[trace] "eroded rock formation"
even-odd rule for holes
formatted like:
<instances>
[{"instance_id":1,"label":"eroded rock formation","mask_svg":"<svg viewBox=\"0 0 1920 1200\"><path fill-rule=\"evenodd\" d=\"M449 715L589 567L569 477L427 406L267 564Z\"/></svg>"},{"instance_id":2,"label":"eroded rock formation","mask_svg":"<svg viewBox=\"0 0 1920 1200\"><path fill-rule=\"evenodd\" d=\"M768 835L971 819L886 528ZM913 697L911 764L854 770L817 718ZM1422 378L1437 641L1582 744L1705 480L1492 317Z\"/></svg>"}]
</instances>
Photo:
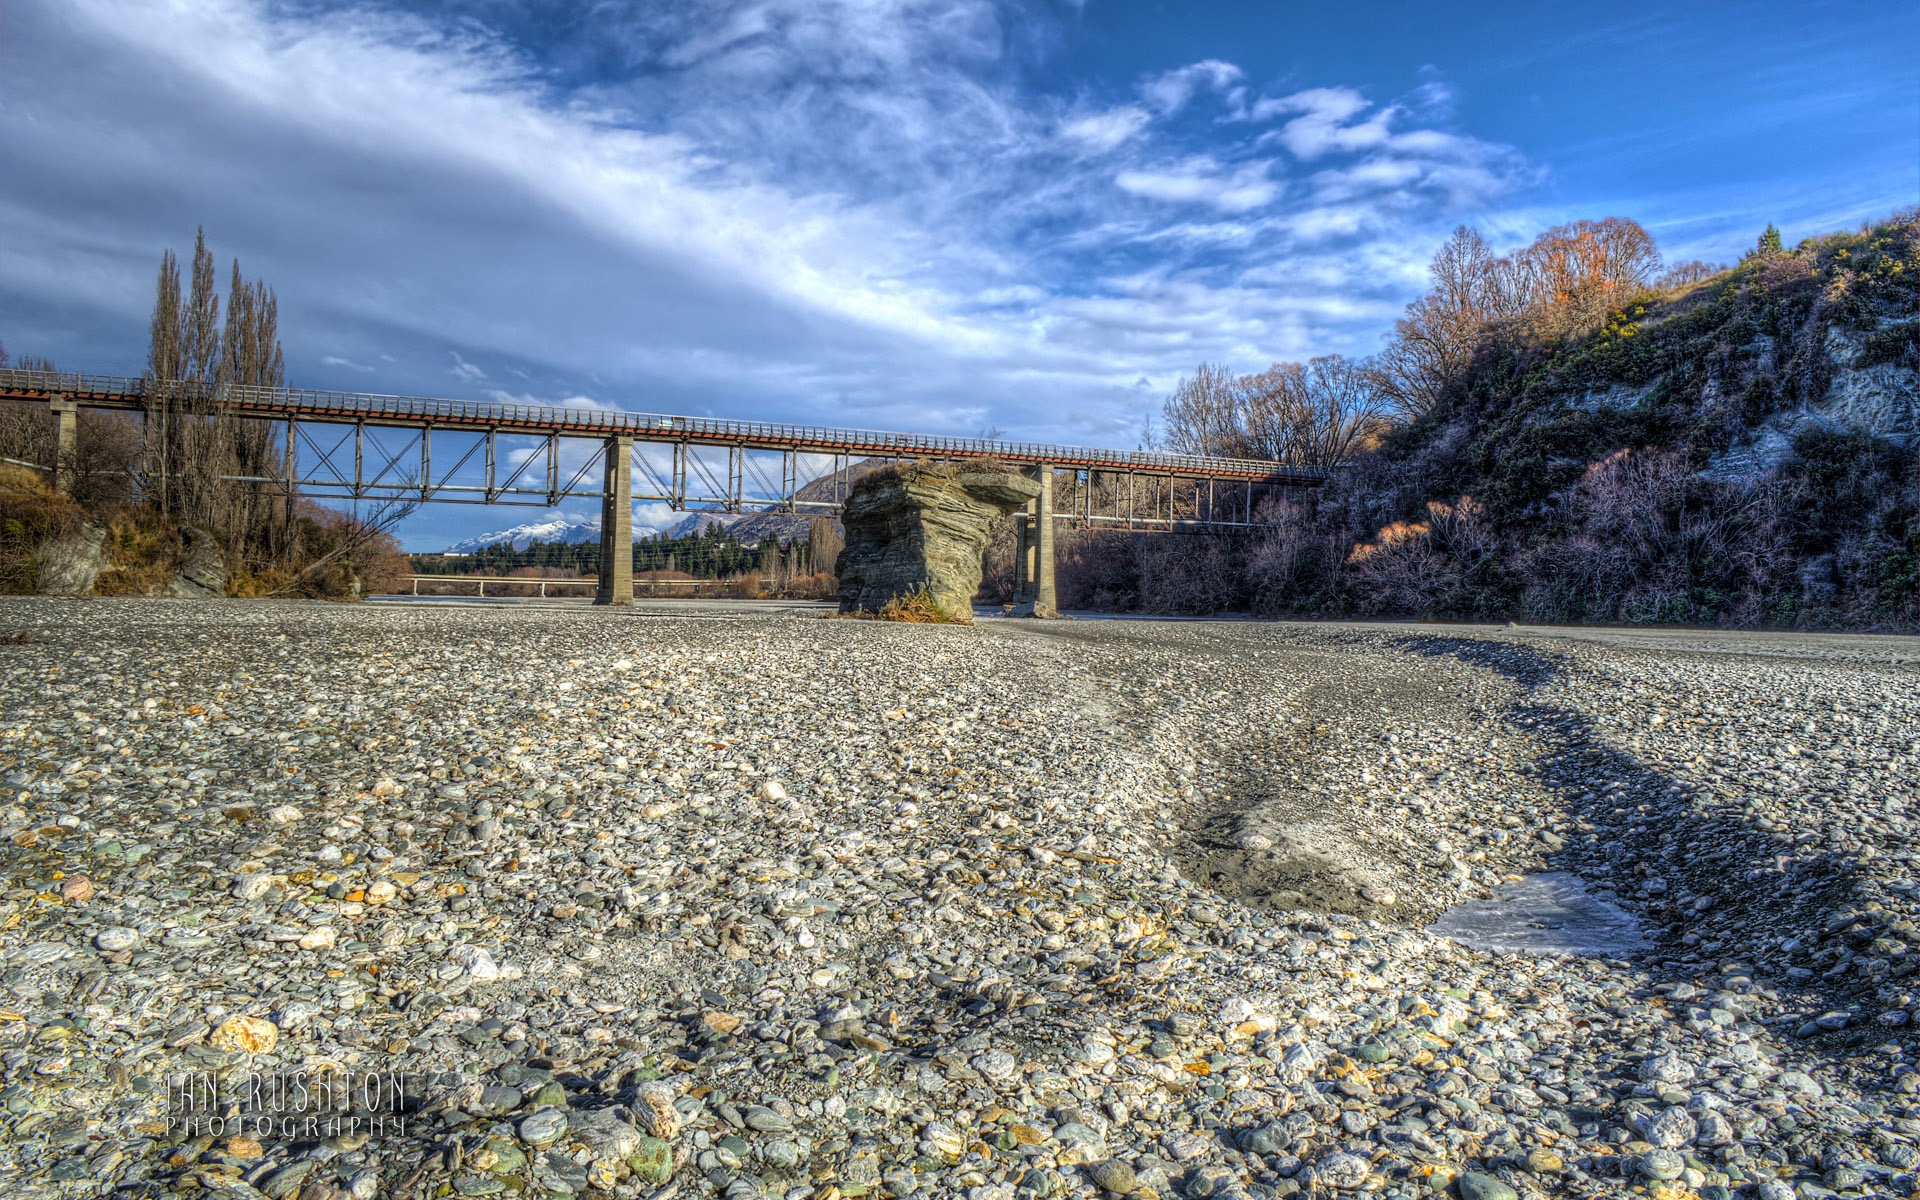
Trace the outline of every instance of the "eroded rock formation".
<instances>
[{"instance_id":1,"label":"eroded rock formation","mask_svg":"<svg viewBox=\"0 0 1920 1200\"><path fill-rule=\"evenodd\" d=\"M918 466L875 473L859 481L847 497L842 516L847 542L837 562L841 611L878 611L890 600L924 590L935 605L956 619L967 620L982 577L982 559L994 522L1038 496L1039 483L1013 472Z\"/></svg>"}]
</instances>

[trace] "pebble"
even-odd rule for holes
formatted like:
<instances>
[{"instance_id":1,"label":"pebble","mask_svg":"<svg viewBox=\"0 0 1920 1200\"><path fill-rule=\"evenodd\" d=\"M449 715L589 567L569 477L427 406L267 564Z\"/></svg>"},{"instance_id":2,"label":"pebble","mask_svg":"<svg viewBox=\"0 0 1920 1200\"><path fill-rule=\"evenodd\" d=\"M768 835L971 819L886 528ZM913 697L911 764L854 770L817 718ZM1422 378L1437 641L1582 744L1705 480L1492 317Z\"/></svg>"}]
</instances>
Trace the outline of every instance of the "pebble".
<instances>
[{"instance_id":1,"label":"pebble","mask_svg":"<svg viewBox=\"0 0 1920 1200\"><path fill-rule=\"evenodd\" d=\"M0 678L0 730L0 846L10 857L0 923L0 1137L33 1189L185 1190L230 1171L296 1196L599 1194L630 1198L1089 1200L1093 1193L1260 1200L1315 1193L1601 1196L1635 1185L1716 1196L1781 1180L1852 1197L1913 1191L1920 1123L1909 818L1893 799L1920 767L1910 669L1856 650L1676 649L1536 631L1125 623L930 631L773 615L619 621L582 611L241 604L200 611L105 600L53 610L0 598L0 616L38 630ZM147 1133L181 1072L268 1071L327 1062L403 1071L424 1103L403 1137L240 1146ZM1574 870L1636 915L1655 949L1630 961L1481 953L1424 932L1438 912L1518 874Z\"/></svg>"},{"instance_id":2,"label":"pebble","mask_svg":"<svg viewBox=\"0 0 1920 1200\"><path fill-rule=\"evenodd\" d=\"M1456 1183L1459 1200L1518 1200L1518 1193L1513 1187L1494 1175L1473 1171L1466 1171L1459 1176Z\"/></svg>"},{"instance_id":3,"label":"pebble","mask_svg":"<svg viewBox=\"0 0 1920 1200\"><path fill-rule=\"evenodd\" d=\"M1312 1165L1313 1180L1324 1187L1342 1190L1353 1190L1361 1188L1373 1174L1367 1158L1349 1152L1336 1152L1325 1155Z\"/></svg>"},{"instance_id":4,"label":"pebble","mask_svg":"<svg viewBox=\"0 0 1920 1200\"><path fill-rule=\"evenodd\" d=\"M681 1129L681 1118L673 1103L673 1094L669 1087L655 1082L641 1087L633 1108L639 1126L652 1136L670 1142L677 1138Z\"/></svg>"},{"instance_id":5,"label":"pebble","mask_svg":"<svg viewBox=\"0 0 1920 1200\"><path fill-rule=\"evenodd\" d=\"M1134 1170L1125 1163L1114 1160L1106 1160L1093 1167L1090 1174L1094 1183L1104 1191L1120 1195L1128 1195L1135 1191L1137 1186Z\"/></svg>"},{"instance_id":6,"label":"pebble","mask_svg":"<svg viewBox=\"0 0 1920 1200\"><path fill-rule=\"evenodd\" d=\"M141 944L142 938L138 930L130 927L118 926L101 930L94 938L95 945L104 952L115 953L130 950Z\"/></svg>"},{"instance_id":7,"label":"pebble","mask_svg":"<svg viewBox=\"0 0 1920 1200\"><path fill-rule=\"evenodd\" d=\"M566 1112L558 1109L546 1108L531 1114L521 1120L515 1129L519 1138L529 1146L540 1148L556 1143L567 1132L568 1120Z\"/></svg>"},{"instance_id":8,"label":"pebble","mask_svg":"<svg viewBox=\"0 0 1920 1200\"><path fill-rule=\"evenodd\" d=\"M228 1018L215 1027L208 1038L208 1044L218 1049L250 1054L264 1054L273 1051L278 1043L279 1031L273 1023L261 1018L243 1015Z\"/></svg>"}]
</instances>

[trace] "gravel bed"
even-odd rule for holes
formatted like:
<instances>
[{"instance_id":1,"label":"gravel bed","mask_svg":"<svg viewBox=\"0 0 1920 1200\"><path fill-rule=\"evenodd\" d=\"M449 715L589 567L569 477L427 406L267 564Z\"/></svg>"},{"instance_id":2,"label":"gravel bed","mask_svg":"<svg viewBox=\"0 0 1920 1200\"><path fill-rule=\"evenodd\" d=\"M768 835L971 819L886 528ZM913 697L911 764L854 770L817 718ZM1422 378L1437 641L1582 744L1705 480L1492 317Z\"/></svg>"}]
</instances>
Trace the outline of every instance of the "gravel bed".
<instances>
[{"instance_id":1,"label":"gravel bed","mask_svg":"<svg viewBox=\"0 0 1920 1200\"><path fill-rule=\"evenodd\" d=\"M853 1198L1269 1200L1287 1196L1910 1196L1919 1182L1914 804L1920 769L1920 640L1396 626L1080 621L907 628L801 612L4 600L0 619L0 1196ZM1480 952L1425 930L1445 910L1542 872L1570 872L1638 918L1649 948L1624 959Z\"/></svg>"}]
</instances>

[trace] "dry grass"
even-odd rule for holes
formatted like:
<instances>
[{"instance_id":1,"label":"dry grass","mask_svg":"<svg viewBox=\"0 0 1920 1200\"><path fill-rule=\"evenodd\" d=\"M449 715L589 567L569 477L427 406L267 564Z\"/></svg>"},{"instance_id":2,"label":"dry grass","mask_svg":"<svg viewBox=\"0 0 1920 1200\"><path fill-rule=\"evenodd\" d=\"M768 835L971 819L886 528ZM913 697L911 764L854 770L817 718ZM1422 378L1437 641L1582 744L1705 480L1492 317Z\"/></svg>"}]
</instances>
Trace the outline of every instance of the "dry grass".
<instances>
[{"instance_id":1,"label":"dry grass","mask_svg":"<svg viewBox=\"0 0 1920 1200\"><path fill-rule=\"evenodd\" d=\"M21 499L57 499L57 493L52 489L48 476L43 472L7 463L0 463L0 498Z\"/></svg>"},{"instance_id":2,"label":"dry grass","mask_svg":"<svg viewBox=\"0 0 1920 1200\"><path fill-rule=\"evenodd\" d=\"M949 613L934 603L926 589L922 588L911 593L895 597L882 606L878 612L850 614L858 618L914 624L934 624L963 625L972 624L970 617L962 618Z\"/></svg>"},{"instance_id":3,"label":"dry grass","mask_svg":"<svg viewBox=\"0 0 1920 1200\"><path fill-rule=\"evenodd\" d=\"M39 589L39 550L46 541L78 530L86 514L77 505L54 492L40 472L0 463L0 594L34 594Z\"/></svg>"},{"instance_id":4,"label":"dry grass","mask_svg":"<svg viewBox=\"0 0 1920 1200\"><path fill-rule=\"evenodd\" d=\"M259 598L285 595L291 590L296 581L294 573L288 569L280 567L268 567L256 572L242 567L230 570L228 589L230 595L239 598Z\"/></svg>"},{"instance_id":5,"label":"dry grass","mask_svg":"<svg viewBox=\"0 0 1920 1200\"><path fill-rule=\"evenodd\" d=\"M181 536L178 525L149 506L118 506L106 515L107 538L104 546L109 564L95 582L94 593L103 596L144 596L162 594L175 578Z\"/></svg>"}]
</instances>

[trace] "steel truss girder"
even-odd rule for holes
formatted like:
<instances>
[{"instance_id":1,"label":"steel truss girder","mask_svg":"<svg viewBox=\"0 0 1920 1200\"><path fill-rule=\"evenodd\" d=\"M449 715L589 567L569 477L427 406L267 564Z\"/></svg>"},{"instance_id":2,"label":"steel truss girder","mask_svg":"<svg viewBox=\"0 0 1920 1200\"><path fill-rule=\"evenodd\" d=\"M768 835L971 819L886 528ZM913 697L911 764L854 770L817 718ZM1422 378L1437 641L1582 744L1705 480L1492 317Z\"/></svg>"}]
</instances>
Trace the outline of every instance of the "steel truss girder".
<instances>
[{"instance_id":1,"label":"steel truss girder","mask_svg":"<svg viewBox=\"0 0 1920 1200\"><path fill-rule=\"evenodd\" d=\"M603 463L601 454L585 455L579 467L562 477L562 437L599 444L606 439L596 432L531 434L497 427L481 429L374 419L346 420L295 413L285 418L285 470L275 475L232 475L223 478L268 487L280 494L351 500L415 498L431 502L552 507L566 499L601 500L603 488L583 485ZM801 499L801 450L739 443L719 447L690 440L650 440L642 433L631 458L645 486L633 490L635 501L663 502L682 512L704 507L734 513L763 510L793 515L834 512L845 503L854 455L844 449L818 454L828 462L832 481L825 499ZM1182 496L1182 477L1159 469L1062 466L1064 496L1053 517L1080 526L1150 530L1257 529L1255 481L1239 479L1240 488L1222 488L1217 477L1187 477L1192 487ZM435 433L475 438L436 474L432 448ZM502 476L501 437L532 439L537 443ZM377 437L381 429L401 429L408 435L394 448ZM669 451L664 469L643 451L648 445ZM417 447L418 470L411 479L400 469ZM459 478L479 458L479 480L467 483ZM1107 487L1112 509L1095 501L1102 486ZM542 476L536 484L526 478L540 459ZM333 425L336 437L303 426Z\"/></svg>"}]
</instances>

